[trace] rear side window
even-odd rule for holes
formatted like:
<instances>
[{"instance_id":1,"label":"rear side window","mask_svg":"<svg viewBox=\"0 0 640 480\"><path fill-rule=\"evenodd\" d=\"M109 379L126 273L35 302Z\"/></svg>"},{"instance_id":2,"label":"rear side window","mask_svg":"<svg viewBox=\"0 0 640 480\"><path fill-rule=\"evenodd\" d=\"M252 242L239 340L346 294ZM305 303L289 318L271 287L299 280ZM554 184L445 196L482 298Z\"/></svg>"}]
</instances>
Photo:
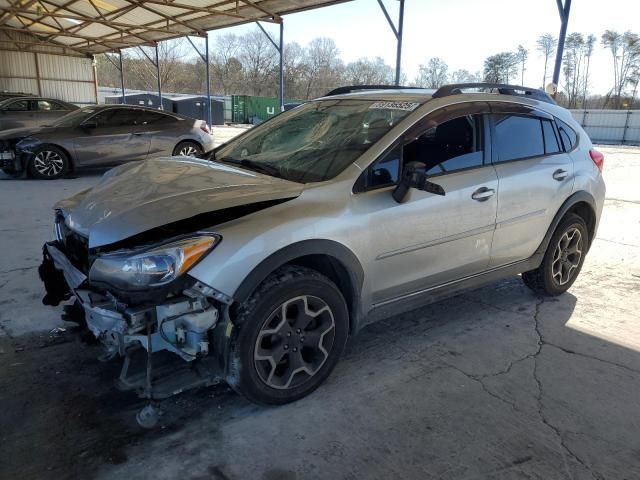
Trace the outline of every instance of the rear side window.
<instances>
[{"instance_id":1,"label":"rear side window","mask_svg":"<svg viewBox=\"0 0 640 480\"><path fill-rule=\"evenodd\" d=\"M144 111L141 118L140 117L139 123L146 125L168 125L178 121L178 119L170 115L165 114L158 112L154 112Z\"/></svg>"},{"instance_id":2,"label":"rear side window","mask_svg":"<svg viewBox=\"0 0 640 480\"><path fill-rule=\"evenodd\" d=\"M566 152L573 150L573 149L577 143L577 134L569 125L562 121L558 119L556 119L561 140L563 145Z\"/></svg>"},{"instance_id":3,"label":"rear side window","mask_svg":"<svg viewBox=\"0 0 640 480\"><path fill-rule=\"evenodd\" d=\"M6 106L6 110L9 111L28 111L29 109L29 101L27 100L18 100L20 101L15 101Z\"/></svg>"},{"instance_id":4,"label":"rear side window","mask_svg":"<svg viewBox=\"0 0 640 480\"><path fill-rule=\"evenodd\" d=\"M562 150L560 145L553 125L551 121L547 120L542 120L543 133L544 137L545 149L546 154L551 154L558 153Z\"/></svg>"},{"instance_id":5,"label":"rear side window","mask_svg":"<svg viewBox=\"0 0 640 480\"><path fill-rule=\"evenodd\" d=\"M533 117L504 114L492 115L494 126L494 140L495 156L494 160L501 162L520 159L537 156L542 156L545 152L542 126L540 119Z\"/></svg>"}]
</instances>

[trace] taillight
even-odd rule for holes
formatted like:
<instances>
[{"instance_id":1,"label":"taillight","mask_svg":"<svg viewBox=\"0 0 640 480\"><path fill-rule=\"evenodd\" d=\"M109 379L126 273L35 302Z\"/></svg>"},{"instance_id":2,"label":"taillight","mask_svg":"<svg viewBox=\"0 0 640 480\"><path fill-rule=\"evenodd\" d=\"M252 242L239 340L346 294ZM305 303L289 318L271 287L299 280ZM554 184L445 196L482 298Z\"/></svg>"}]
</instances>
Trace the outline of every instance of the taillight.
<instances>
[{"instance_id":1,"label":"taillight","mask_svg":"<svg viewBox=\"0 0 640 480\"><path fill-rule=\"evenodd\" d=\"M592 148L589 152L591 158L594 163L598 169L602 172L604 163L604 155L600 152Z\"/></svg>"},{"instance_id":2,"label":"taillight","mask_svg":"<svg viewBox=\"0 0 640 480\"><path fill-rule=\"evenodd\" d=\"M210 131L206 122L201 122L200 127L201 130L207 134L211 133L210 132Z\"/></svg>"}]
</instances>

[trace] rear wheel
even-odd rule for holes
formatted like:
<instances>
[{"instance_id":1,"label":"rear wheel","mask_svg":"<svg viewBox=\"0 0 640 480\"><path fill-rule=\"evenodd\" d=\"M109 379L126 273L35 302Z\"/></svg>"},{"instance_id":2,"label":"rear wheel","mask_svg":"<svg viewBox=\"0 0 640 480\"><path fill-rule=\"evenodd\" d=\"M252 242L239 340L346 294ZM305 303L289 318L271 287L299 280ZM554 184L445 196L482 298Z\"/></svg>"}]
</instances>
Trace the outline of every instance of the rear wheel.
<instances>
[{"instance_id":1,"label":"rear wheel","mask_svg":"<svg viewBox=\"0 0 640 480\"><path fill-rule=\"evenodd\" d=\"M348 312L344 298L334 283L314 270L295 266L286 266L270 275L242 307L237 318L238 331L232 338L230 347L230 372L227 380L234 389L253 402L269 404L284 404L306 396L317 388L328 376L335 366L343 350L348 334Z\"/></svg>"},{"instance_id":2,"label":"rear wheel","mask_svg":"<svg viewBox=\"0 0 640 480\"><path fill-rule=\"evenodd\" d=\"M185 141L180 143L174 148L173 155L175 156L179 155L180 156L197 156L203 153L202 147L195 142L191 141Z\"/></svg>"},{"instance_id":3,"label":"rear wheel","mask_svg":"<svg viewBox=\"0 0 640 480\"><path fill-rule=\"evenodd\" d=\"M582 217L574 214L569 214L560 222L549 243L541 265L537 269L523 273L522 278L525 284L536 293L554 296L562 294L569 289L576 279L582 267L589 244L588 232L586 224Z\"/></svg>"},{"instance_id":4,"label":"rear wheel","mask_svg":"<svg viewBox=\"0 0 640 480\"><path fill-rule=\"evenodd\" d=\"M67 154L61 149L52 145L48 145L37 148L28 166L29 172L34 178L51 180L60 178L66 174L68 170L69 160Z\"/></svg>"}]
</instances>

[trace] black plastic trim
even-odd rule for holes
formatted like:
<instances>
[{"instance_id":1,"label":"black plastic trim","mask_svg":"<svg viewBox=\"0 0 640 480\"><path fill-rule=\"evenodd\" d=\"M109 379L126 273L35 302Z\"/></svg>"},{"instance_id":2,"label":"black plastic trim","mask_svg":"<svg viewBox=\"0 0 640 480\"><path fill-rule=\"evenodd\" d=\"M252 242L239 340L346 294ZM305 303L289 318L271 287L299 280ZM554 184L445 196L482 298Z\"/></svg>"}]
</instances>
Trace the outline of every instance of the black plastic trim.
<instances>
[{"instance_id":1,"label":"black plastic trim","mask_svg":"<svg viewBox=\"0 0 640 480\"><path fill-rule=\"evenodd\" d=\"M487 89L497 89L499 94L520 97L530 98L555 105L557 103L547 93L541 90L533 88L516 85L503 84L497 83L487 83L481 82L479 83L464 83L444 85L437 90L432 96L432 98L440 98L452 95L463 94L462 89L476 88ZM518 92L525 92L523 93L516 93Z\"/></svg>"}]
</instances>

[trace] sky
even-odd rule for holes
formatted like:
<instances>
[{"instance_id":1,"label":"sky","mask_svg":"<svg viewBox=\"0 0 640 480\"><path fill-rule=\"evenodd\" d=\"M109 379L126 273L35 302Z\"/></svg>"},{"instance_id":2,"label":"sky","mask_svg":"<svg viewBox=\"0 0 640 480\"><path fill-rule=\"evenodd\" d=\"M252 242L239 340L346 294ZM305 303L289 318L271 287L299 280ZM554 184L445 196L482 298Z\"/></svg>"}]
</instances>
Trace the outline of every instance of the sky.
<instances>
[{"instance_id":1,"label":"sky","mask_svg":"<svg viewBox=\"0 0 640 480\"><path fill-rule=\"evenodd\" d=\"M414 79L420 64L426 63L430 57L440 57L448 63L450 72L459 69L465 69L471 72L482 71L484 59L490 55L505 51L515 51L520 43L530 51L525 73L525 86L541 87L544 67L543 62L535 48L536 39L545 32L558 36L560 21L555 0L405 0L405 14L402 68L410 80ZM297 42L304 45L316 37L330 37L335 41L345 62L364 57L380 56L389 64L395 66L396 43L395 38L376 0L355 0L347 3L285 16L284 21L285 42ZM573 0L567 32L592 33L599 39L591 63L590 93L606 93L613 85L612 55L599 44L600 35L607 29L640 33L640 0ZM240 34L256 28L254 24L210 32L210 37L229 32ZM397 19L398 4L397 0L384 0L392 18ZM277 38L277 27L265 23L265 27ZM554 69L550 60L549 70Z\"/></svg>"}]
</instances>

